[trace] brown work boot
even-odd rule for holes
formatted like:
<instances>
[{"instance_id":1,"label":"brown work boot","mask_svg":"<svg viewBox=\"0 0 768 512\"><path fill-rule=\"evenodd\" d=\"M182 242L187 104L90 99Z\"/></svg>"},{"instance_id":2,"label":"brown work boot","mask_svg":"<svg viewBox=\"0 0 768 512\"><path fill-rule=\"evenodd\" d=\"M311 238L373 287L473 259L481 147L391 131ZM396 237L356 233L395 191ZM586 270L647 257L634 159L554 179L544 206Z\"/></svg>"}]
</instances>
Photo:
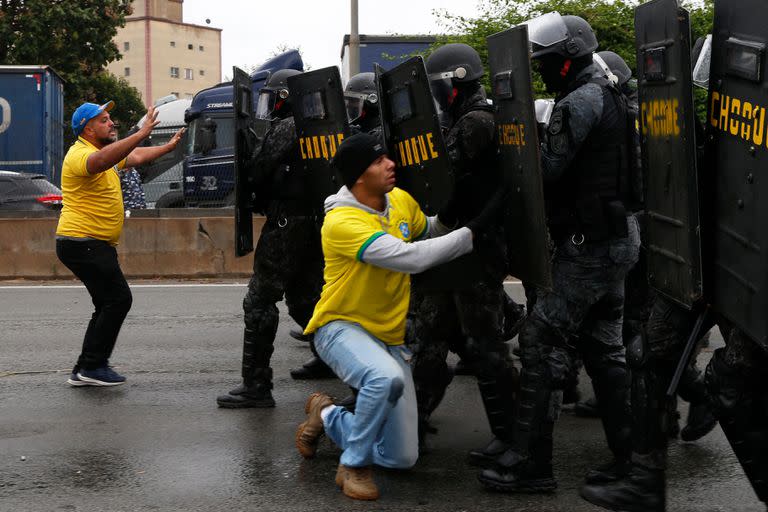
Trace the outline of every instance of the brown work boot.
<instances>
[{"instance_id":1,"label":"brown work boot","mask_svg":"<svg viewBox=\"0 0 768 512\"><path fill-rule=\"evenodd\" d=\"M359 500L377 500L379 497L379 491L373 479L373 474L370 466L360 467L348 467L339 463L335 479L336 485L340 487L345 495L351 498Z\"/></svg>"},{"instance_id":2,"label":"brown work boot","mask_svg":"<svg viewBox=\"0 0 768 512\"><path fill-rule=\"evenodd\" d=\"M325 407L333 405L333 400L327 395L322 393L316 392L309 397L305 405L305 411L308 419L299 425L296 434L296 446L301 455L305 458L313 458L316 453L318 443L320 438L324 432L323 422L320 413Z\"/></svg>"}]
</instances>

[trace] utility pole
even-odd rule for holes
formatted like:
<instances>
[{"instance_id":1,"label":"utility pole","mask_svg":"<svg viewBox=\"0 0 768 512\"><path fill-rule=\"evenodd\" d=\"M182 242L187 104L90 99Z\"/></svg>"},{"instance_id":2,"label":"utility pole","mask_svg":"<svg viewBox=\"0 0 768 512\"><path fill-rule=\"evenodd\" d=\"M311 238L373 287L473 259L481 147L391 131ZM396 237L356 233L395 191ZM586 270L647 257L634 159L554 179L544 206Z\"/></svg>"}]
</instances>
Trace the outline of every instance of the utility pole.
<instances>
[{"instance_id":1,"label":"utility pole","mask_svg":"<svg viewBox=\"0 0 768 512\"><path fill-rule=\"evenodd\" d=\"M349 69L350 77L360 72L360 58L359 49L360 41L358 27L358 0L351 0L351 27L349 43Z\"/></svg>"}]
</instances>

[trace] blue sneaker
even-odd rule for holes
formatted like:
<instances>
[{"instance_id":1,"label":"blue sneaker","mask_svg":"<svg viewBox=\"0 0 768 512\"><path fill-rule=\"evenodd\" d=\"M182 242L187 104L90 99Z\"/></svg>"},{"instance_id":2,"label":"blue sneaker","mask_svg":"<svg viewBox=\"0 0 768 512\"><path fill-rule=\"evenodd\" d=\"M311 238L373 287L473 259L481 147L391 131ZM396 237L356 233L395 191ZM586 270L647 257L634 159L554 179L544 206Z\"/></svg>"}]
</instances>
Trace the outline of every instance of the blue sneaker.
<instances>
[{"instance_id":1,"label":"blue sneaker","mask_svg":"<svg viewBox=\"0 0 768 512\"><path fill-rule=\"evenodd\" d=\"M79 378L77 373L72 373L66 383L70 385L70 386L77 387L87 386L92 385L91 383L84 381Z\"/></svg>"},{"instance_id":2,"label":"blue sneaker","mask_svg":"<svg viewBox=\"0 0 768 512\"><path fill-rule=\"evenodd\" d=\"M114 386L122 384L126 381L125 377L120 375L111 368L109 367L104 367L91 370L87 370L81 369L76 376L82 381L90 385L103 386Z\"/></svg>"}]
</instances>

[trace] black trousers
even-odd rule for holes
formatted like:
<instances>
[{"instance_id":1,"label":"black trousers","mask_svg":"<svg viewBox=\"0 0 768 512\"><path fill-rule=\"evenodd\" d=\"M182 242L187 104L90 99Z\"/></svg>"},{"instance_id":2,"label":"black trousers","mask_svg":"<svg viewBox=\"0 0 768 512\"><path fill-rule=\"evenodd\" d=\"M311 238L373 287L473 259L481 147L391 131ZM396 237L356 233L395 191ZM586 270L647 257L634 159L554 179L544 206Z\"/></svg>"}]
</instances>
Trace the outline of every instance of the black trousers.
<instances>
[{"instance_id":1,"label":"black trousers","mask_svg":"<svg viewBox=\"0 0 768 512\"><path fill-rule=\"evenodd\" d=\"M56 249L58 258L86 287L92 299L95 309L85 333L81 353L72 372L82 369L89 370L107 366L123 322L132 305L132 294L120 268L115 248L104 241L94 240L83 241L57 240Z\"/></svg>"}]
</instances>

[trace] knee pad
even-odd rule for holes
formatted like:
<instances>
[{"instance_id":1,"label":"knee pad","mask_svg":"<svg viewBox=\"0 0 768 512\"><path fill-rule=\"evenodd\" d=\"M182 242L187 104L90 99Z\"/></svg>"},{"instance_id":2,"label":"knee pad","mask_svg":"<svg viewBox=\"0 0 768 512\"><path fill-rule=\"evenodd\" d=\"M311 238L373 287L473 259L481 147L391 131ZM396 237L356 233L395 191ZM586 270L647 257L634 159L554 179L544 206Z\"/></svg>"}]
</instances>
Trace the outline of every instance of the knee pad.
<instances>
[{"instance_id":1,"label":"knee pad","mask_svg":"<svg viewBox=\"0 0 768 512\"><path fill-rule=\"evenodd\" d=\"M243 301L244 321L247 328L257 333L269 332L276 330L279 320L279 311L274 303L266 304L257 300L253 294L247 293Z\"/></svg>"},{"instance_id":2,"label":"knee pad","mask_svg":"<svg viewBox=\"0 0 768 512\"><path fill-rule=\"evenodd\" d=\"M507 358L505 353L507 346L502 341L486 338L470 338L466 340L463 356L472 366L477 375L496 375L503 371L507 363Z\"/></svg>"},{"instance_id":3,"label":"knee pad","mask_svg":"<svg viewBox=\"0 0 768 512\"><path fill-rule=\"evenodd\" d=\"M568 383L572 382L575 378L575 367L572 356L565 349L557 347L549 347L543 358L544 366L545 370L544 375L548 380L552 388L556 390L561 390L565 388Z\"/></svg>"}]
</instances>

